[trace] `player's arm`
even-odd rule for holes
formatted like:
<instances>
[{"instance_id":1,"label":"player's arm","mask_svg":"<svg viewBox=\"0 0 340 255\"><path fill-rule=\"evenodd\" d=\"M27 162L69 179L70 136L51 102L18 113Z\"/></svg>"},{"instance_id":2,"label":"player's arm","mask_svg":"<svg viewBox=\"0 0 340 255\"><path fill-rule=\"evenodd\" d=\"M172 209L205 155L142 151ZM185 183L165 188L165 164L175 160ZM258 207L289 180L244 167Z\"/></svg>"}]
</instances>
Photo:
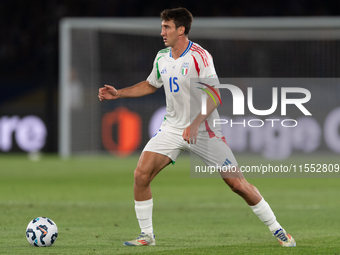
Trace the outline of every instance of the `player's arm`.
<instances>
[{"instance_id":1,"label":"player's arm","mask_svg":"<svg viewBox=\"0 0 340 255\"><path fill-rule=\"evenodd\" d=\"M107 100L112 100L120 98L130 98L141 97L150 94L154 93L157 89L157 88L153 86L147 81L144 81L132 86L118 90L116 90L113 86L107 85L99 89L99 93L98 96L100 100L100 101Z\"/></svg>"},{"instance_id":2,"label":"player's arm","mask_svg":"<svg viewBox=\"0 0 340 255\"><path fill-rule=\"evenodd\" d=\"M198 133L199 128L200 126L220 104L216 94L209 89L207 88L214 97L215 101L210 97L207 98L207 113L206 115L202 115L201 111L190 125L184 131L182 136L185 141L190 144L196 144ZM215 89L215 90L220 97L220 93L218 89Z\"/></svg>"}]
</instances>

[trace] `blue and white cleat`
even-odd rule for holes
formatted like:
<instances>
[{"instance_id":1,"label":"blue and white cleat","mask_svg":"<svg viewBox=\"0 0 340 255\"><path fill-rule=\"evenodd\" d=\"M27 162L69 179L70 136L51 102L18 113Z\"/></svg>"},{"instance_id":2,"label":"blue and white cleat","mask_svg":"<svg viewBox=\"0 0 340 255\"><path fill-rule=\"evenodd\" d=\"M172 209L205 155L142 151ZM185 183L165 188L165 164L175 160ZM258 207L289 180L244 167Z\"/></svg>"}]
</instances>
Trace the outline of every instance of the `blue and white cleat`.
<instances>
[{"instance_id":1,"label":"blue and white cleat","mask_svg":"<svg viewBox=\"0 0 340 255\"><path fill-rule=\"evenodd\" d=\"M285 231L284 229L280 228L280 229L276 231L273 235L277 238L278 242L284 247L295 247L296 245L296 243L292 236Z\"/></svg>"},{"instance_id":2,"label":"blue and white cleat","mask_svg":"<svg viewBox=\"0 0 340 255\"><path fill-rule=\"evenodd\" d=\"M124 242L123 245L128 246L154 246L155 244L155 237L152 233L152 236L148 235L150 234L145 234L143 231L136 239L129 241Z\"/></svg>"}]
</instances>

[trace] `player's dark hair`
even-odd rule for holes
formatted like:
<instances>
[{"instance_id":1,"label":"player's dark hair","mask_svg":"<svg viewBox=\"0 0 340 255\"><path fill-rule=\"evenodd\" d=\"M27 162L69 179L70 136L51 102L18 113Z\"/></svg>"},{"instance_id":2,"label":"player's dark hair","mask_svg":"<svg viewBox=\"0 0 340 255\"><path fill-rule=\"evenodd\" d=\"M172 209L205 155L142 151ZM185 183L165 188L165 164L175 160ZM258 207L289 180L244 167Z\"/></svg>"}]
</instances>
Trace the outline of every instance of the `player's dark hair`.
<instances>
[{"instance_id":1,"label":"player's dark hair","mask_svg":"<svg viewBox=\"0 0 340 255\"><path fill-rule=\"evenodd\" d=\"M161 12L161 19L165 21L168 21L173 20L176 26L176 29L182 26L184 26L185 30L183 34L188 35L190 30L193 19L193 17L191 13L185 8L179 7L180 8L166 9Z\"/></svg>"}]
</instances>

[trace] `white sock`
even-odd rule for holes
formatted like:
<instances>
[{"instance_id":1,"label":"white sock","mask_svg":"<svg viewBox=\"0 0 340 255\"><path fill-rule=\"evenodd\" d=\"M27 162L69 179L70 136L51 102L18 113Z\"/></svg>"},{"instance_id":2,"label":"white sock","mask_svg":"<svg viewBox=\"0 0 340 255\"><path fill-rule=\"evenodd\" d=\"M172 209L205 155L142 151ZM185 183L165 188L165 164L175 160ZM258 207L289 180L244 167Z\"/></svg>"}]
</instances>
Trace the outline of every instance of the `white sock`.
<instances>
[{"instance_id":1,"label":"white sock","mask_svg":"<svg viewBox=\"0 0 340 255\"><path fill-rule=\"evenodd\" d=\"M152 235L151 234L153 233L152 218L153 200L151 197L151 199L143 201L135 201L135 206L136 216L138 220L140 228L141 228L141 232Z\"/></svg>"},{"instance_id":2,"label":"white sock","mask_svg":"<svg viewBox=\"0 0 340 255\"><path fill-rule=\"evenodd\" d=\"M267 202L266 202L263 197L262 200L257 204L253 206L250 206L250 207L253 211L259 218L262 222L268 226L270 231L274 234L275 232L281 228L282 228L280 224L276 221L276 218L272 210Z\"/></svg>"}]
</instances>

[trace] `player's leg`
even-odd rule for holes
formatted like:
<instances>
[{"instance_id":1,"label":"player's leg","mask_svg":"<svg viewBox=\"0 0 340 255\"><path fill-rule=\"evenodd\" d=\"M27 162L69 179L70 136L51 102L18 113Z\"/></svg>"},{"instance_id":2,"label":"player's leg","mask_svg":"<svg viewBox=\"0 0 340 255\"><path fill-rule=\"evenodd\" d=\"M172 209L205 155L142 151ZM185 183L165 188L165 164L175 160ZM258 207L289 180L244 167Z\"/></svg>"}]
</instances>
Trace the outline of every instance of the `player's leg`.
<instances>
[{"instance_id":1,"label":"player's leg","mask_svg":"<svg viewBox=\"0 0 340 255\"><path fill-rule=\"evenodd\" d=\"M295 240L288 234L284 230L277 221L273 212L269 205L264 199L256 187L247 182L239 168L236 160L231 150L223 138L218 138L222 136L220 135L211 138L208 136L202 136L198 141L195 151L207 165L214 166L226 166L229 170L225 172L221 172L221 175L226 184L230 187L232 191L241 196L247 203L260 220L269 227L270 231L275 235L282 246L295 246Z\"/></svg>"},{"instance_id":2,"label":"player's leg","mask_svg":"<svg viewBox=\"0 0 340 255\"><path fill-rule=\"evenodd\" d=\"M172 160L168 157L164 155L153 152L147 151L143 151L138 162L137 167L134 172L134 189L135 209L141 232L153 236L152 214L153 204L152 194L150 185L155 176L166 166L171 163Z\"/></svg>"},{"instance_id":3,"label":"player's leg","mask_svg":"<svg viewBox=\"0 0 340 255\"><path fill-rule=\"evenodd\" d=\"M242 197L247 203L254 212L260 219L261 221L269 227L270 231L274 233L281 228L280 224L276 220L276 218L268 203L265 201L256 187L249 183L247 181L243 176L242 172L236 167L239 176L235 178L235 174L233 174L233 178L229 178L225 176L224 177L225 173L221 174L224 181L231 189L234 192Z\"/></svg>"},{"instance_id":4,"label":"player's leg","mask_svg":"<svg viewBox=\"0 0 340 255\"><path fill-rule=\"evenodd\" d=\"M157 153L149 151L143 151L141 155L136 168L134 172L134 197L135 201L143 201L148 200L152 198L150 183L159 172L165 167L173 161L167 156Z\"/></svg>"},{"instance_id":5,"label":"player's leg","mask_svg":"<svg viewBox=\"0 0 340 255\"><path fill-rule=\"evenodd\" d=\"M224 178L223 174L227 175L229 174L221 173L221 175L225 183L230 187L232 191L239 195L246 201L249 206L252 206L257 204L261 201L262 197L260 193L256 187L249 183L247 181L243 176L243 175L238 166L237 166L233 168L237 171L231 175L233 176L230 178L226 176Z\"/></svg>"},{"instance_id":6,"label":"player's leg","mask_svg":"<svg viewBox=\"0 0 340 255\"><path fill-rule=\"evenodd\" d=\"M155 245L155 240L153 232L152 216L153 204L152 194L150 185L155 176L165 167L173 161L168 157L164 155L153 152L147 151L143 151L141 155L136 168L134 172L134 187L135 209L136 215L141 231L140 236L135 239L130 241L124 242L124 245L129 246Z\"/></svg>"},{"instance_id":7,"label":"player's leg","mask_svg":"<svg viewBox=\"0 0 340 255\"><path fill-rule=\"evenodd\" d=\"M231 174L233 178L224 177L223 179L227 185L231 188L231 190L242 197L247 203L253 211L265 225L267 225L272 234L276 237L280 244L285 247L292 247L296 246L296 242L281 226L276 219L275 215L268 203L264 199L256 187L249 183L247 181L238 167L236 167L236 171L239 176L235 178L235 173Z\"/></svg>"},{"instance_id":8,"label":"player's leg","mask_svg":"<svg viewBox=\"0 0 340 255\"><path fill-rule=\"evenodd\" d=\"M287 247L292 247L296 246L296 242L281 226L276 219L275 215L268 203L264 199L256 187L249 183L247 181L244 177L238 166L236 168L237 174L233 173L233 178L223 177L224 173L223 172L222 177L226 184L230 187L232 191L241 196L247 203L253 211L265 225L267 225L272 234L277 237L277 239L282 246Z\"/></svg>"},{"instance_id":9,"label":"player's leg","mask_svg":"<svg viewBox=\"0 0 340 255\"><path fill-rule=\"evenodd\" d=\"M244 177L238 166L233 166L232 172L231 176L227 176L230 174L228 172L224 173L220 173L224 181L231 189L234 192L243 198L247 203L253 211L260 219L263 223L267 225L272 233L274 233L281 228L280 224L278 223L274 214L269 205L263 198L257 188L248 182Z\"/></svg>"},{"instance_id":10,"label":"player's leg","mask_svg":"<svg viewBox=\"0 0 340 255\"><path fill-rule=\"evenodd\" d=\"M181 146L185 143L180 135L173 135L162 128L157 135L152 138L145 147L141 155L134 173L134 188L135 208L136 214L141 230L141 235L134 240L125 242L124 245L132 246L155 245L155 240L153 232L152 217L153 202L150 184L156 175L165 167L177 158L181 151Z\"/></svg>"}]
</instances>

